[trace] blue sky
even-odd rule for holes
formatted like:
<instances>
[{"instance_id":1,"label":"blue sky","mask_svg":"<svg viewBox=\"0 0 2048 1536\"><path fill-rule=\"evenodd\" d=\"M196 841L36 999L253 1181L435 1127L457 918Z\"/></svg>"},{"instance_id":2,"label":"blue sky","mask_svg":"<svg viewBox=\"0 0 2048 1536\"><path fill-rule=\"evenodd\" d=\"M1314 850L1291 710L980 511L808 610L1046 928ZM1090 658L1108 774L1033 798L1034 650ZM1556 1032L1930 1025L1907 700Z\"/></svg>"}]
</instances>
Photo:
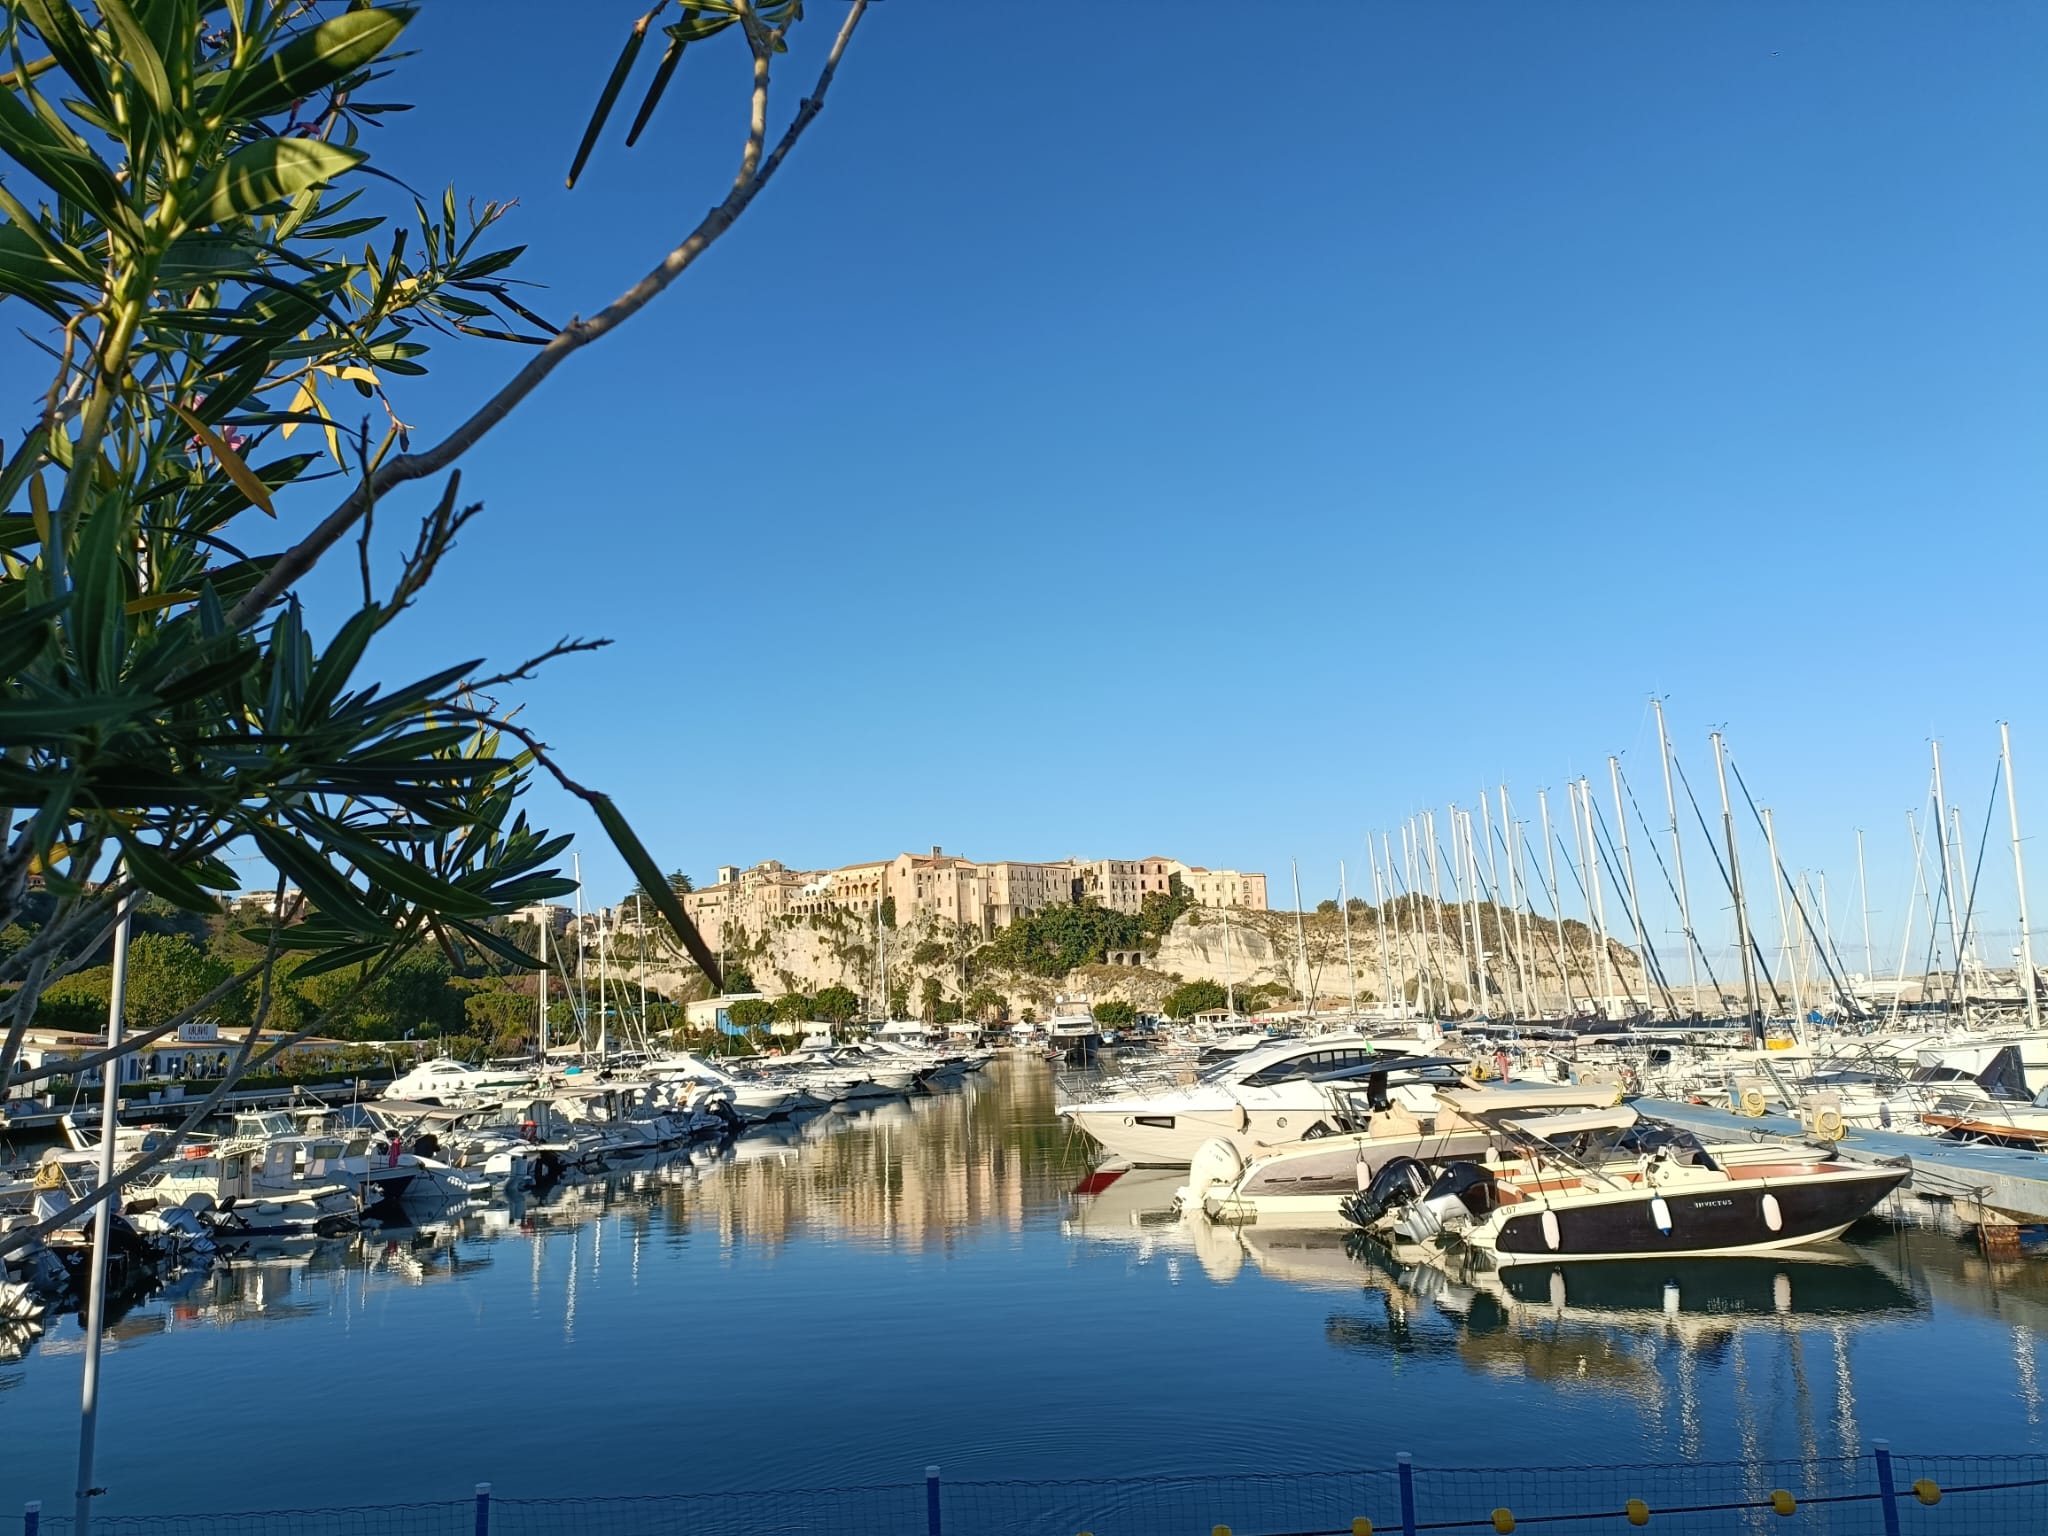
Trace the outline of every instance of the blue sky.
<instances>
[{"instance_id":1,"label":"blue sky","mask_svg":"<svg viewBox=\"0 0 2048 1536\"><path fill-rule=\"evenodd\" d=\"M1942 736L1976 837L2005 715L2039 825L2048 825L2048 717L2038 709L2048 364L2045 12L2003 4L1138 7L1082 24L1001 4L888 0L872 8L815 131L741 226L648 314L571 364L464 467L487 512L381 662L395 675L471 653L512 661L565 634L611 636L611 650L560 664L526 694L528 717L584 780L613 791L666 865L833 864L935 843L982 858L1171 854L1285 876L1292 855L1318 898L1366 832L1507 780L1521 804L1620 753L1659 802L1647 697L1661 692L1696 786L1712 780L1704 733L1722 724L1793 865L1828 870L1839 927L1858 824L1869 828L1876 927L1893 933L1908 875L1904 813L1924 798L1928 737ZM720 193L737 147L744 61L734 38L695 53L639 148L615 125L575 193L561 187L571 150L636 5L476 7L437 0L391 94L421 103L380 138L380 163L420 185L522 200L512 222L545 313L590 312L645 269ZM518 360L474 342L401 399L429 434ZM780 77L793 101L842 11L818 0ZM1983 904L2010 929L2010 863L1994 837ZM618 861L590 837L584 865L597 895L625 885ZM595 833L571 803L544 791L544 818Z\"/></svg>"}]
</instances>

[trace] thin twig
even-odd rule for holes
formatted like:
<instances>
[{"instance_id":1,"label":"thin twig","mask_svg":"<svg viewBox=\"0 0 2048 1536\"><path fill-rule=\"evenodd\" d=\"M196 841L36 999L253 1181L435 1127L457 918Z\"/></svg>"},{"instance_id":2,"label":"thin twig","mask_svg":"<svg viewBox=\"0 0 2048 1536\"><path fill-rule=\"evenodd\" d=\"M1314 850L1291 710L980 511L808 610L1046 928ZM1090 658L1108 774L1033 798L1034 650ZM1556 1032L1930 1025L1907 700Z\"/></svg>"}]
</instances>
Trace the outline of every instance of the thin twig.
<instances>
[{"instance_id":1,"label":"thin twig","mask_svg":"<svg viewBox=\"0 0 2048 1536\"><path fill-rule=\"evenodd\" d=\"M854 0L818 81L772 155L762 160L769 73L757 55L748 135L741 157L741 175L725 198L642 279L588 320L573 319L462 424L430 449L394 457L358 486L300 542L284 553L232 612L232 623L247 624L312 569L319 559L362 517L370 500L402 484L436 474L454 463L522 403L568 356L606 335L636 315L680 277L741 216L820 111L843 51L866 10L868 0Z\"/></svg>"},{"instance_id":2,"label":"thin twig","mask_svg":"<svg viewBox=\"0 0 2048 1536\"><path fill-rule=\"evenodd\" d=\"M465 689L479 693L491 687L531 680L540 667L563 656L602 649L614 643L611 639L583 639L571 640L564 638L539 655L528 660L515 669L465 683Z\"/></svg>"}]
</instances>

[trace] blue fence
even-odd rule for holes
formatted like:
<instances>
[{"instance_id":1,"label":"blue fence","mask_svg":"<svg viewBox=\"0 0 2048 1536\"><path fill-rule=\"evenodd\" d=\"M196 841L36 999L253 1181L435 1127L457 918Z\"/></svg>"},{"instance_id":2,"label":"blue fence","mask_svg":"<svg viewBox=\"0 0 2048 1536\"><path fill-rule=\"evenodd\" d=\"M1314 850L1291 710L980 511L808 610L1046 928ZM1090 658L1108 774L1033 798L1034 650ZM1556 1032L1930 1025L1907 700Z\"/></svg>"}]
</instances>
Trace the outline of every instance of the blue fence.
<instances>
[{"instance_id":1,"label":"blue fence","mask_svg":"<svg viewBox=\"0 0 2048 1536\"><path fill-rule=\"evenodd\" d=\"M1772 1461L1529 1468L1433 1468L1404 1457L1379 1468L1314 1473L1047 1481L946 1481L931 1467L922 1481L860 1487L565 1499L501 1498L480 1484L472 1497L436 1503L159 1516L95 1516L94 1528L108 1536L565 1536L779 1536L826 1531L838 1536L1381 1536L1427 1532L1621 1532L1640 1527L1676 1536L1775 1531L1794 1536L1974 1536L2048 1532L2048 1455L1959 1457L1894 1455L1881 1443L1867 1456ZM75 1536L71 1521L28 1505L22 1536Z\"/></svg>"}]
</instances>

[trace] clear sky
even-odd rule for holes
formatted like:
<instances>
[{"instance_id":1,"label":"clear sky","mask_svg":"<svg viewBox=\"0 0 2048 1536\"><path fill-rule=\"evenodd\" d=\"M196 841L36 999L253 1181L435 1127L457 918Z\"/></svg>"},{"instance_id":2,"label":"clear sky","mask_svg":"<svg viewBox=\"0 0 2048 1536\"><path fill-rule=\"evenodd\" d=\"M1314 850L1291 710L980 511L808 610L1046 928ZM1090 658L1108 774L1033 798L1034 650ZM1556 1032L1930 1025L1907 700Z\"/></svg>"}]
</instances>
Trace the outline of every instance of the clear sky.
<instances>
[{"instance_id":1,"label":"clear sky","mask_svg":"<svg viewBox=\"0 0 2048 1536\"><path fill-rule=\"evenodd\" d=\"M558 664L527 695L527 716L585 781L613 791L665 865L833 864L937 844L975 857L1142 856L1267 870L1281 900L1292 855L1314 900L1367 832L1505 780L1532 816L1535 793L1621 753L1662 820L1648 695L1662 693L1696 787L1712 782L1705 732L1721 724L1796 867L1828 871L1838 928L1854 899L1853 827L1868 827L1880 950L1892 943L1908 877L1905 813L1924 799L1929 737L1942 737L1975 844L2005 716L2036 828L2048 827L2048 712L2041 708L2048 273L2048 10L2006 3L1137 6L1094 15L967 0L883 0L872 8L815 131L739 229L646 316L573 362L464 468L488 509L382 663L394 675L472 654L509 662L564 634L611 636L611 650ZM424 187L514 198L544 313L591 312L644 269L719 196L738 144L744 60L735 38L695 53L638 149L616 123L576 192L562 190L569 154L638 4L435 3L390 94L421 103L380 138L380 163ZM472 342L401 399L429 434L519 359ZM627 877L574 806L544 790L542 819L581 830L594 897L614 898ZM817 0L782 74L788 111L842 11ZM2012 928L2001 803L1983 904Z\"/></svg>"}]
</instances>

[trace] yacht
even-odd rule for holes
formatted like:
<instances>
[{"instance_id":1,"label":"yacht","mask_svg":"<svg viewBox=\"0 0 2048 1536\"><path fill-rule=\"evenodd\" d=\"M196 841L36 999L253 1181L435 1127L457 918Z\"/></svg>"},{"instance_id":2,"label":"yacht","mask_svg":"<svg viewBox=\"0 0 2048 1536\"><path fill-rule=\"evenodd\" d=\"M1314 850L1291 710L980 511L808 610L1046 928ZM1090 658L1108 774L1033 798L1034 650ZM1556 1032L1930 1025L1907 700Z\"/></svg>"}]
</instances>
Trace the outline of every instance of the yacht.
<instances>
[{"instance_id":1,"label":"yacht","mask_svg":"<svg viewBox=\"0 0 2048 1536\"><path fill-rule=\"evenodd\" d=\"M1325 1085L1316 1079L1374 1067L1413 1054L1413 1037L1381 1041L1354 1034L1313 1036L1273 1040L1206 1067L1187 1085L1126 1095L1115 1078L1092 1085L1103 1097L1065 1102L1056 1112L1117 1158L1139 1166L1187 1166L1204 1143L1216 1137L1232 1142L1245 1156L1341 1129ZM1421 1084L1392 1090L1414 1110L1431 1106L1434 1089Z\"/></svg>"},{"instance_id":2,"label":"yacht","mask_svg":"<svg viewBox=\"0 0 2048 1536\"><path fill-rule=\"evenodd\" d=\"M502 1096L532 1086L535 1074L527 1068L474 1068L454 1059L443 1057L423 1062L388 1084L383 1096L411 1102L453 1104L468 1099Z\"/></svg>"},{"instance_id":3,"label":"yacht","mask_svg":"<svg viewBox=\"0 0 2048 1536\"><path fill-rule=\"evenodd\" d=\"M1466 1065L1459 1057L1396 1058L1379 1070L1324 1082L1342 1126L1337 1130L1270 1149L1248 1161L1233 1142L1218 1138L1204 1144L1191 1164L1183 1207L1217 1221L1328 1224L1340 1220L1345 1203L1367 1188L1382 1168L1398 1158L1433 1163L1480 1157L1511 1145L1512 1130L1495 1124L1492 1117L1536 1117L1550 1111L1612 1106L1617 1092L1611 1084L1541 1084L1480 1086L1458 1076L1451 1087L1444 1080ZM1413 1094L1399 1095L1394 1090L1418 1085L1433 1096L1433 1103L1412 1107Z\"/></svg>"},{"instance_id":4,"label":"yacht","mask_svg":"<svg viewBox=\"0 0 2048 1536\"><path fill-rule=\"evenodd\" d=\"M1084 1062L1091 1060L1102 1042L1100 1030L1089 1003L1085 999L1061 997L1055 1000L1053 1011L1047 1023L1048 1044L1071 1061Z\"/></svg>"},{"instance_id":5,"label":"yacht","mask_svg":"<svg viewBox=\"0 0 2048 1536\"><path fill-rule=\"evenodd\" d=\"M1496 1168L1473 1162L1451 1163L1400 1220L1403 1236L1464 1244L1499 1268L1545 1263L1643 1258L1697 1258L1768 1251L1828 1241L1868 1214L1910 1176L1910 1167L1871 1167L1836 1161L1829 1152L1791 1144L1748 1143L1713 1150L1679 1137L1635 1143L1647 1149L1631 1157L1618 1139L1636 1134L1632 1110L1604 1111L1593 1146L1568 1152L1556 1144Z\"/></svg>"},{"instance_id":6,"label":"yacht","mask_svg":"<svg viewBox=\"0 0 2048 1536\"><path fill-rule=\"evenodd\" d=\"M677 1076L723 1087L741 1121L758 1124L818 1103L799 1086L771 1081L755 1073L730 1070L691 1053L685 1052L652 1062L649 1070L659 1077Z\"/></svg>"}]
</instances>

